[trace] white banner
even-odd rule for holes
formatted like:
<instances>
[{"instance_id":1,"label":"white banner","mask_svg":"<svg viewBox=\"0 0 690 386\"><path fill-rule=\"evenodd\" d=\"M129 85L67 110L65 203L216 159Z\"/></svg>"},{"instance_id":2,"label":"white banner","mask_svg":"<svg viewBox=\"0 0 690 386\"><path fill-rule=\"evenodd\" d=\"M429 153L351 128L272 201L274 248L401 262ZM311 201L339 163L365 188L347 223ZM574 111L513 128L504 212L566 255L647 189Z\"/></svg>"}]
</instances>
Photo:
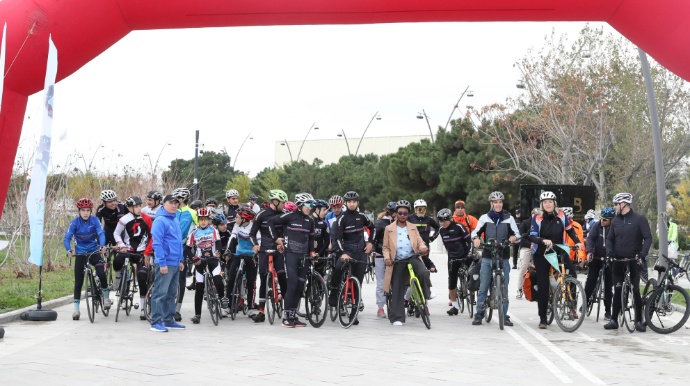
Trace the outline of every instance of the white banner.
<instances>
[{"instance_id":1,"label":"white banner","mask_svg":"<svg viewBox=\"0 0 690 386\"><path fill-rule=\"evenodd\" d=\"M54 86L56 78L58 61L57 50L53 43L51 34L49 38L49 50L47 68L44 86L42 129L37 153L27 197L27 206L30 228L30 253L29 262L42 267L42 260L45 202L45 191L48 167L49 163L52 134L52 126L54 107Z\"/></svg>"},{"instance_id":2,"label":"white banner","mask_svg":"<svg viewBox=\"0 0 690 386\"><path fill-rule=\"evenodd\" d=\"M7 22L4 25L2 37L2 42L0 48L0 115L2 108L2 99L4 82L5 68L6 41Z\"/></svg>"}]
</instances>

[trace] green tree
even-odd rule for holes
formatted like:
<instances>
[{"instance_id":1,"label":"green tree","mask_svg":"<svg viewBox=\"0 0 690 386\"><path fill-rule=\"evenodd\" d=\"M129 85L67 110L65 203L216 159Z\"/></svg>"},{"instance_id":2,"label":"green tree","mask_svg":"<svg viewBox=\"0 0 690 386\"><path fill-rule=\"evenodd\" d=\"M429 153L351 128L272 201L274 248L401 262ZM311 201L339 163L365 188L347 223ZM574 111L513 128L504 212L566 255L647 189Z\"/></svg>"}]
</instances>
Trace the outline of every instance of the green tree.
<instances>
[{"instance_id":1,"label":"green tree","mask_svg":"<svg viewBox=\"0 0 690 386\"><path fill-rule=\"evenodd\" d=\"M282 189L281 179L281 175L285 173L283 169L279 167L267 167L261 171L251 180L250 187L251 192L259 197L259 201L268 200L268 194L270 190L277 189Z\"/></svg>"},{"instance_id":2,"label":"green tree","mask_svg":"<svg viewBox=\"0 0 690 386\"><path fill-rule=\"evenodd\" d=\"M222 199L225 195L225 187L228 181L232 180L235 176L242 173L234 170L231 165L231 158L224 152L217 153L212 151L206 151L198 158L198 198L205 199L213 197L217 199ZM186 160L180 159L176 159L170 162L169 171L163 172L163 179L165 183L170 180L174 181L190 180L194 172L194 159Z\"/></svg>"},{"instance_id":3,"label":"green tree","mask_svg":"<svg viewBox=\"0 0 690 386\"><path fill-rule=\"evenodd\" d=\"M226 191L232 189L238 190L239 196L239 202L241 203L248 202L248 196L251 192L250 187L250 179L247 175L243 174L238 174L231 180L227 181L225 188Z\"/></svg>"}]
</instances>

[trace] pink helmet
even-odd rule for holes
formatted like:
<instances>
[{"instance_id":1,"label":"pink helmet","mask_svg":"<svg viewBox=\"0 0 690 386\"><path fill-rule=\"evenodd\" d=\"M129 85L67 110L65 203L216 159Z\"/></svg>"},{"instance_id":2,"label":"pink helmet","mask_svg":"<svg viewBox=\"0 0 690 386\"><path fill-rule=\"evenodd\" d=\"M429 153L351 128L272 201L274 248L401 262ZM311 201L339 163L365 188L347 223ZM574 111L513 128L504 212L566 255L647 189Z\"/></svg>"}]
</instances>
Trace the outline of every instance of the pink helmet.
<instances>
[{"instance_id":1,"label":"pink helmet","mask_svg":"<svg viewBox=\"0 0 690 386\"><path fill-rule=\"evenodd\" d=\"M293 212L298 210L297 206L292 202L289 201L285 203L284 207L284 211L287 212Z\"/></svg>"}]
</instances>

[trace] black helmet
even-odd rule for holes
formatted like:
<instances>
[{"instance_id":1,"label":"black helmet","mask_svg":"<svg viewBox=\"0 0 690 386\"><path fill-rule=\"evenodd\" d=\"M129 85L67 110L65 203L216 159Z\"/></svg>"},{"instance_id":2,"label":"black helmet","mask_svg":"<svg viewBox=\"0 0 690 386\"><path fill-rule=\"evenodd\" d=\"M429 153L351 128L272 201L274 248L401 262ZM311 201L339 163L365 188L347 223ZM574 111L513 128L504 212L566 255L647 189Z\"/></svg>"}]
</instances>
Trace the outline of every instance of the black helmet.
<instances>
[{"instance_id":1,"label":"black helmet","mask_svg":"<svg viewBox=\"0 0 690 386\"><path fill-rule=\"evenodd\" d=\"M312 204L312 205L314 209L319 208L329 208L329 204L325 200L319 199L315 199Z\"/></svg>"},{"instance_id":2,"label":"black helmet","mask_svg":"<svg viewBox=\"0 0 690 386\"><path fill-rule=\"evenodd\" d=\"M352 200L359 201L359 196L357 192L353 191L349 191L343 196L344 201L348 201Z\"/></svg>"},{"instance_id":3,"label":"black helmet","mask_svg":"<svg viewBox=\"0 0 690 386\"><path fill-rule=\"evenodd\" d=\"M212 213L211 216L211 220L212 224L217 226L223 224L227 223L226 222L225 216L221 213Z\"/></svg>"},{"instance_id":4,"label":"black helmet","mask_svg":"<svg viewBox=\"0 0 690 386\"><path fill-rule=\"evenodd\" d=\"M408 209L408 212L412 211L411 210L411 205L409 201L405 200L401 200L396 203L396 210L399 208L403 207Z\"/></svg>"},{"instance_id":5,"label":"black helmet","mask_svg":"<svg viewBox=\"0 0 690 386\"><path fill-rule=\"evenodd\" d=\"M136 196L132 196L126 199L126 206L128 207L132 207L138 205L142 205L143 203L140 197Z\"/></svg>"},{"instance_id":6,"label":"black helmet","mask_svg":"<svg viewBox=\"0 0 690 386\"><path fill-rule=\"evenodd\" d=\"M205 203L206 206L212 205L217 206L218 204L217 200L214 198L208 198Z\"/></svg>"},{"instance_id":7,"label":"black helmet","mask_svg":"<svg viewBox=\"0 0 690 386\"><path fill-rule=\"evenodd\" d=\"M199 200L195 200L188 206L192 209L195 210L201 207L202 206L202 202Z\"/></svg>"},{"instance_id":8,"label":"black helmet","mask_svg":"<svg viewBox=\"0 0 690 386\"><path fill-rule=\"evenodd\" d=\"M443 209L442 209L438 212L437 217L438 221L448 221L452 220L452 217L453 215L450 209L445 208Z\"/></svg>"},{"instance_id":9,"label":"black helmet","mask_svg":"<svg viewBox=\"0 0 690 386\"><path fill-rule=\"evenodd\" d=\"M258 200L258 196L257 196L253 194L249 194L248 196L249 200Z\"/></svg>"},{"instance_id":10,"label":"black helmet","mask_svg":"<svg viewBox=\"0 0 690 386\"><path fill-rule=\"evenodd\" d=\"M389 202L386 207L386 211L387 213L391 213L395 212L396 208L396 202Z\"/></svg>"},{"instance_id":11,"label":"black helmet","mask_svg":"<svg viewBox=\"0 0 690 386\"><path fill-rule=\"evenodd\" d=\"M160 192L156 190L151 190L153 191L149 191L147 195L147 198L149 198L160 201L163 197L161 193Z\"/></svg>"}]
</instances>

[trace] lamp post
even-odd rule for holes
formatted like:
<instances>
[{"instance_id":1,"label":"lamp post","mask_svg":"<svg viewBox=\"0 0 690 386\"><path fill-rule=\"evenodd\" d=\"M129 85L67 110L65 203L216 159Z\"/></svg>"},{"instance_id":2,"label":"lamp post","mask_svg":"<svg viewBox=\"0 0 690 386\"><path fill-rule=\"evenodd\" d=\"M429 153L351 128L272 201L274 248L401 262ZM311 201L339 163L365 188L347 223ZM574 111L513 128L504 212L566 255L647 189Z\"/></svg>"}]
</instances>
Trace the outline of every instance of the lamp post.
<instances>
[{"instance_id":1,"label":"lamp post","mask_svg":"<svg viewBox=\"0 0 690 386\"><path fill-rule=\"evenodd\" d=\"M301 155L301 151L306 140L308 136L308 135L312 129L317 130L319 129L315 122L314 122L305 136L305 137L301 145L300 149L298 153L297 161L299 161L300 155Z\"/></svg>"},{"instance_id":2,"label":"lamp post","mask_svg":"<svg viewBox=\"0 0 690 386\"><path fill-rule=\"evenodd\" d=\"M233 170L235 167L235 165L237 161L237 159L242 148L244 144L247 140L248 139L253 139L253 137L251 137L251 132L245 139L242 143L238 151L235 159L233 163Z\"/></svg>"},{"instance_id":3,"label":"lamp post","mask_svg":"<svg viewBox=\"0 0 690 386\"><path fill-rule=\"evenodd\" d=\"M195 160L194 169L193 192L193 199L192 201L197 199L198 171L198 165L199 143L199 130L196 130L195 139Z\"/></svg>"},{"instance_id":4,"label":"lamp post","mask_svg":"<svg viewBox=\"0 0 690 386\"><path fill-rule=\"evenodd\" d=\"M349 143L345 133L344 130L340 130L342 131L337 134L338 137L344 137L344 138L346 141L348 151L348 155L352 155L351 154L349 146Z\"/></svg>"},{"instance_id":5,"label":"lamp post","mask_svg":"<svg viewBox=\"0 0 690 386\"><path fill-rule=\"evenodd\" d=\"M464 92L463 92L458 100L454 106L452 110L446 125L445 124L444 130L447 129L448 124L449 124L453 114L456 108L458 108L458 106L463 96L467 93L468 98L469 97L473 97L474 95L472 91L469 91L468 93L469 87L469 85L468 85Z\"/></svg>"},{"instance_id":6,"label":"lamp post","mask_svg":"<svg viewBox=\"0 0 690 386\"><path fill-rule=\"evenodd\" d=\"M381 120L381 118L378 114L378 110L371 119L364 132L359 142L358 146L356 150L355 157L358 153L358 150L360 146L364 136L366 133L366 132L373 121L374 119L379 120Z\"/></svg>"},{"instance_id":7,"label":"lamp post","mask_svg":"<svg viewBox=\"0 0 690 386\"><path fill-rule=\"evenodd\" d=\"M432 144L434 141L433 133L430 126L427 114L426 114L424 109L423 108L423 113L418 113L417 118L418 119L426 119L427 124L430 132Z\"/></svg>"},{"instance_id":8,"label":"lamp post","mask_svg":"<svg viewBox=\"0 0 690 386\"><path fill-rule=\"evenodd\" d=\"M286 139L285 140L285 141L280 144L283 146L287 146L290 156L291 160L292 163L294 161L292 157L291 150L288 143Z\"/></svg>"},{"instance_id":9,"label":"lamp post","mask_svg":"<svg viewBox=\"0 0 690 386\"><path fill-rule=\"evenodd\" d=\"M151 166L152 174L155 176L157 168L158 163L163 152L166 148L166 146L171 146L171 142L167 141L166 142L163 146L160 152L156 162L155 165L153 164L149 153L148 152L144 155L149 158L150 166Z\"/></svg>"}]
</instances>

